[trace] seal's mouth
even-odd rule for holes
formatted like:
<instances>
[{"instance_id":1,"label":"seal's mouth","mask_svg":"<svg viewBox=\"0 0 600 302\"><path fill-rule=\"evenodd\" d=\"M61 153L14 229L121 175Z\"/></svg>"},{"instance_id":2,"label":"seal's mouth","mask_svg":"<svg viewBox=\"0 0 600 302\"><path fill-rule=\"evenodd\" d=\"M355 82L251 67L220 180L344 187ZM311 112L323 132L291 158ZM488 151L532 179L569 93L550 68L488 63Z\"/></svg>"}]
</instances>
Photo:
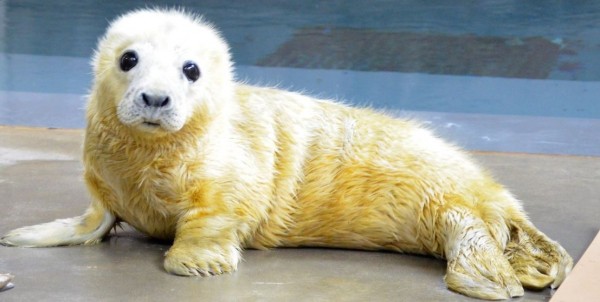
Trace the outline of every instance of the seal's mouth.
<instances>
[{"instance_id":1,"label":"seal's mouth","mask_svg":"<svg viewBox=\"0 0 600 302\"><path fill-rule=\"evenodd\" d=\"M145 132L151 133L155 133L163 131L162 126L158 121L151 121L146 120L141 123L139 129Z\"/></svg>"},{"instance_id":2,"label":"seal's mouth","mask_svg":"<svg viewBox=\"0 0 600 302\"><path fill-rule=\"evenodd\" d=\"M159 127L161 126L160 123L147 121L145 121L142 123L146 126L151 127Z\"/></svg>"}]
</instances>

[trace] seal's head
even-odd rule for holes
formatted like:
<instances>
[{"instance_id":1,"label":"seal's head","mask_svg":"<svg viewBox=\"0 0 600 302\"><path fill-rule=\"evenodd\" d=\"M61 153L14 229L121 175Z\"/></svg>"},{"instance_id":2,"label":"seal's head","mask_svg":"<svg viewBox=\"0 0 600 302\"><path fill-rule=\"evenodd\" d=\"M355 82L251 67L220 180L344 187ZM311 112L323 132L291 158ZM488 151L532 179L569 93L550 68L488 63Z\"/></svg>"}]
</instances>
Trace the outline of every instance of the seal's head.
<instances>
[{"instance_id":1,"label":"seal's head","mask_svg":"<svg viewBox=\"0 0 600 302\"><path fill-rule=\"evenodd\" d=\"M151 134L166 134L176 132L183 128L193 116L211 116L229 99L232 89L233 76L230 55L227 45L215 29L200 18L178 10L155 10L134 11L120 17L111 24L103 38L100 39L93 63L95 78L94 90L97 95L98 114L116 115L121 123L130 128Z\"/></svg>"}]
</instances>

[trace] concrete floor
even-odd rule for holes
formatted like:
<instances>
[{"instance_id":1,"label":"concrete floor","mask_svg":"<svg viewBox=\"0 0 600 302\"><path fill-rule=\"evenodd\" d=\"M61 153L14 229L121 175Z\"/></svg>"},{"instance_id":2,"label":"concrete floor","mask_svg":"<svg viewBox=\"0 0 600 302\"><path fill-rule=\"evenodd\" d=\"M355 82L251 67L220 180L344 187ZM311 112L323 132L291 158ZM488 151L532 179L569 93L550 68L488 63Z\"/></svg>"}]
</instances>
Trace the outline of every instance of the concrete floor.
<instances>
[{"instance_id":1,"label":"concrete floor","mask_svg":"<svg viewBox=\"0 0 600 302\"><path fill-rule=\"evenodd\" d=\"M0 272L15 274L14 288L0 293L0 301L185 301L189 300L240 301L471 301L475 300L447 291L442 278L445 271L444 261L426 257L391 253L322 249L280 249L268 251L247 250L238 271L229 275L205 278L188 278L169 275L162 268L163 254L170 245L149 239L134 231L127 228L112 233L108 239L96 246L29 249L0 247ZM81 130L52 130L0 126L0 233L23 226L82 214L89 200L81 178L80 150L83 134ZM548 235L559 242L578 260L598 231L600 218L597 199L600 194L600 157L557 156L504 153L475 153L475 157L488 168L522 200L533 222ZM516 301L546 301L553 293L548 289L540 292L528 292Z\"/></svg>"}]
</instances>

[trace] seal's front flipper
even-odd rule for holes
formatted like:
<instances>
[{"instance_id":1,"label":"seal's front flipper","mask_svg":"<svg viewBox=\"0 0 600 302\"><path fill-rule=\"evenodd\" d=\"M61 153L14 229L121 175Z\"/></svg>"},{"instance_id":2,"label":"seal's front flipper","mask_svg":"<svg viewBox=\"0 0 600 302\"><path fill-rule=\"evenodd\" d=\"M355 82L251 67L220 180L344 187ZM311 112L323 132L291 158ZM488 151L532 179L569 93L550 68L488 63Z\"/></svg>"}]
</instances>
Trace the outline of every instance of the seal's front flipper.
<instances>
[{"instance_id":1,"label":"seal's front flipper","mask_svg":"<svg viewBox=\"0 0 600 302\"><path fill-rule=\"evenodd\" d=\"M65 219L61 219L46 223L19 228L11 231L0 238L0 244L8 246L31 247L43 247L88 244L93 244L99 242L110 230L114 225L116 220L114 216L97 203L93 202L85 213L81 216Z\"/></svg>"}]
</instances>

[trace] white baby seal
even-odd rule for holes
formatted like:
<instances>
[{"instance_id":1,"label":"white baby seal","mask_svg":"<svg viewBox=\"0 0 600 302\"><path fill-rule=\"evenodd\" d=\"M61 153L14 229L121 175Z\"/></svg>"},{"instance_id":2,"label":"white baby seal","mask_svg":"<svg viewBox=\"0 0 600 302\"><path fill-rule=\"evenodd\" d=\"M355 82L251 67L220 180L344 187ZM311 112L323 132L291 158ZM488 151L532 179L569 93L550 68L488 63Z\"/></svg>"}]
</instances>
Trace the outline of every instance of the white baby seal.
<instances>
[{"instance_id":1,"label":"white baby seal","mask_svg":"<svg viewBox=\"0 0 600 302\"><path fill-rule=\"evenodd\" d=\"M33 247L98 243L118 221L124 221L140 231L156 238L175 240L163 261L166 271L180 275L215 275L236 270L243 248L261 248L312 246L394 251L433 255L447 260L446 284L450 289L469 296L488 299L502 299L524 295L523 286L536 289L559 286L572 266L572 260L564 249L537 229L528 219L519 202L459 149L442 141L413 121L395 119L366 109L359 109L282 90L249 86L235 82L228 46L215 29L200 18L180 11L151 9L131 12L114 21L100 41L93 60L94 82L89 99L84 150L85 180L93 199L89 208L82 216L13 230L0 239L3 245Z\"/></svg>"}]
</instances>

